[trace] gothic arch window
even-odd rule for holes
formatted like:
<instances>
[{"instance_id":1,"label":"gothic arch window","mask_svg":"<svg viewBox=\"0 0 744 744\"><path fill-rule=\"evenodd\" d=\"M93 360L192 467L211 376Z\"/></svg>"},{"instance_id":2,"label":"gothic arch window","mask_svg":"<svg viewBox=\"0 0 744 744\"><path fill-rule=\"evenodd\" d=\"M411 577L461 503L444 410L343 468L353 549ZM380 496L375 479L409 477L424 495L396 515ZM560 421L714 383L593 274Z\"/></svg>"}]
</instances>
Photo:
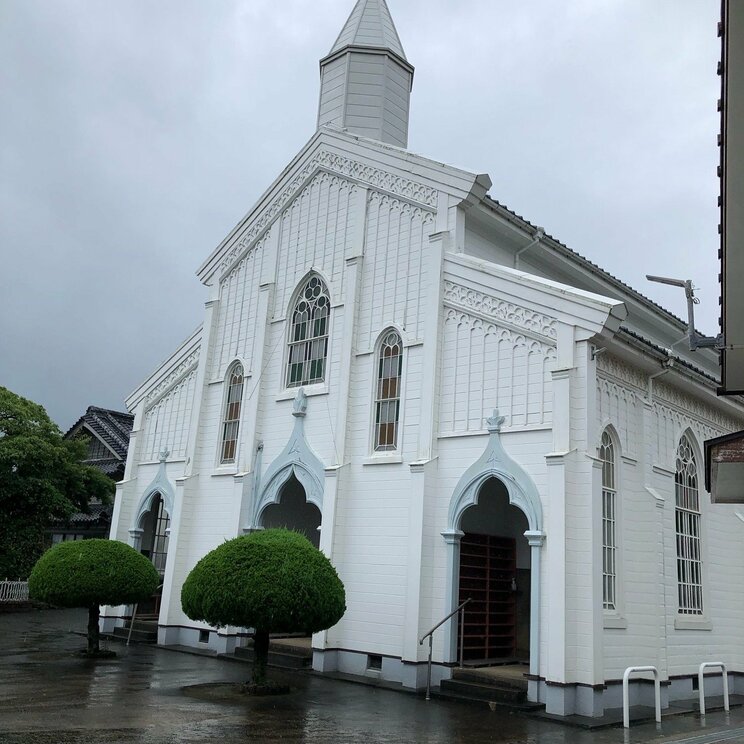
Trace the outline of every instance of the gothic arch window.
<instances>
[{"instance_id":1,"label":"gothic arch window","mask_svg":"<svg viewBox=\"0 0 744 744\"><path fill-rule=\"evenodd\" d=\"M302 286L291 312L288 345L288 358L286 386L293 387L323 382L326 374L330 304L328 290L320 277L313 275Z\"/></svg>"},{"instance_id":2,"label":"gothic arch window","mask_svg":"<svg viewBox=\"0 0 744 744\"><path fill-rule=\"evenodd\" d=\"M398 446L401 393L402 359L402 340L396 330L389 330L383 334L377 355L374 432L374 451L379 452L396 450Z\"/></svg>"},{"instance_id":3,"label":"gothic arch window","mask_svg":"<svg viewBox=\"0 0 744 744\"><path fill-rule=\"evenodd\" d=\"M617 611L617 488L616 465L616 449L614 441L609 429L605 429L602 434L599 450L599 458L602 464L602 534L603 606L604 610Z\"/></svg>"},{"instance_id":4,"label":"gothic arch window","mask_svg":"<svg viewBox=\"0 0 744 744\"><path fill-rule=\"evenodd\" d=\"M227 383L222 424L222 431L220 451L220 462L224 464L234 463L236 458L238 438L244 383L244 373L242 364L237 362L229 368L226 378Z\"/></svg>"},{"instance_id":5,"label":"gothic arch window","mask_svg":"<svg viewBox=\"0 0 744 744\"><path fill-rule=\"evenodd\" d=\"M675 482L675 516L678 600L678 613L682 615L703 615L702 557L701 544L701 515L698 484L699 480L697 460L691 440L687 434L682 434L676 453Z\"/></svg>"}]
</instances>

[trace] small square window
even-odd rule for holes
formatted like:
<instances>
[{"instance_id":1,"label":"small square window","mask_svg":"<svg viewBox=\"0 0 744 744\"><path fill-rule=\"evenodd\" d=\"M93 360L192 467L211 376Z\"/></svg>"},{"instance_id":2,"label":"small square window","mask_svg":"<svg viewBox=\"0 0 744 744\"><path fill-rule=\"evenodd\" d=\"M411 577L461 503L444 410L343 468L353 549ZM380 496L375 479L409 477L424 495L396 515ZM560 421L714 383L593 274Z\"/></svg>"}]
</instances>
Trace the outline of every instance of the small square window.
<instances>
[{"instance_id":1,"label":"small square window","mask_svg":"<svg viewBox=\"0 0 744 744\"><path fill-rule=\"evenodd\" d=\"M374 655L370 654L367 658L367 670L381 671L382 667L382 655Z\"/></svg>"},{"instance_id":2,"label":"small square window","mask_svg":"<svg viewBox=\"0 0 744 744\"><path fill-rule=\"evenodd\" d=\"M199 633L199 643L207 643L209 642L210 632L209 630L200 630Z\"/></svg>"}]
</instances>

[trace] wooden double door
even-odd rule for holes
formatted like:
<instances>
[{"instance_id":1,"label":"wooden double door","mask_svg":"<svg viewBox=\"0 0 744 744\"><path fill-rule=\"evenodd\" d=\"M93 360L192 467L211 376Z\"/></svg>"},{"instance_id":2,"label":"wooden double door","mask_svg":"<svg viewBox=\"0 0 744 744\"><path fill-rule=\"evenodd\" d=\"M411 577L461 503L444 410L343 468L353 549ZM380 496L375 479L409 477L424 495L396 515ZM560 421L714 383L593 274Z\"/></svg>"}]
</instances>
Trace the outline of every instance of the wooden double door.
<instances>
[{"instance_id":1,"label":"wooden double door","mask_svg":"<svg viewBox=\"0 0 744 744\"><path fill-rule=\"evenodd\" d=\"M461 538L460 549L459 602L472 599L465 608L462 642L464 649L463 657L465 661L489 663L487 662L514 658L516 653L516 597L515 592L516 570L516 544L514 538L468 533ZM458 647L460 643L460 636L458 632Z\"/></svg>"}]
</instances>

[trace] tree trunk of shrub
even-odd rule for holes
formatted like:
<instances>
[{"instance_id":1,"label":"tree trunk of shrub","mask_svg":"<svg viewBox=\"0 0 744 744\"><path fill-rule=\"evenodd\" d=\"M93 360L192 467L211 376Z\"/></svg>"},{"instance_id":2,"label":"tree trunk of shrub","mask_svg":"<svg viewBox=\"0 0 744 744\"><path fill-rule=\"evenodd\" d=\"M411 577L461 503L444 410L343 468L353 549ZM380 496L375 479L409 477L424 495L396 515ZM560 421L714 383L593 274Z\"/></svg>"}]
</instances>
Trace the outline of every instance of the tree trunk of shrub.
<instances>
[{"instance_id":1,"label":"tree trunk of shrub","mask_svg":"<svg viewBox=\"0 0 744 744\"><path fill-rule=\"evenodd\" d=\"M94 655L99 653L99 616L100 608L98 604L89 606L87 634L88 644L88 654Z\"/></svg>"},{"instance_id":2,"label":"tree trunk of shrub","mask_svg":"<svg viewBox=\"0 0 744 744\"><path fill-rule=\"evenodd\" d=\"M256 629L254 635L253 685L263 685L266 681L266 672L269 648L269 631Z\"/></svg>"}]
</instances>

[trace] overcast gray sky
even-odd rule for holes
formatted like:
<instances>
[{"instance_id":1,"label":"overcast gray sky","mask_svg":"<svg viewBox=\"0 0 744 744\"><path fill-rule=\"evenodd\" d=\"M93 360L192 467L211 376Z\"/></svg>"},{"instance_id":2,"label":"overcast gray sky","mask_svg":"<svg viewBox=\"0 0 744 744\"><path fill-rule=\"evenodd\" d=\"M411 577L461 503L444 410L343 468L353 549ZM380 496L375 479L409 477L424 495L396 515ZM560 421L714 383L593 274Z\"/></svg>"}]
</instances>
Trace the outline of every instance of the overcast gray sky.
<instances>
[{"instance_id":1,"label":"overcast gray sky","mask_svg":"<svg viewBox=\"0 0 744 744\"><path fill-rule=\"evenodd\" d=\"M125 396L200 323L205 295L193 272L315 131L319 59L330 49L355 0L0 0L0 384L43 404L64 430L91 404L122 409ZM646 283L646 271L693 278L699 289L698 327L709 334L717 328L717 131L718 0L387 0L409 60L416 68L411 104L410 150L492 177L492 196L679 315L685 313L682 292Z\"/></svg>"}]
</instances>

